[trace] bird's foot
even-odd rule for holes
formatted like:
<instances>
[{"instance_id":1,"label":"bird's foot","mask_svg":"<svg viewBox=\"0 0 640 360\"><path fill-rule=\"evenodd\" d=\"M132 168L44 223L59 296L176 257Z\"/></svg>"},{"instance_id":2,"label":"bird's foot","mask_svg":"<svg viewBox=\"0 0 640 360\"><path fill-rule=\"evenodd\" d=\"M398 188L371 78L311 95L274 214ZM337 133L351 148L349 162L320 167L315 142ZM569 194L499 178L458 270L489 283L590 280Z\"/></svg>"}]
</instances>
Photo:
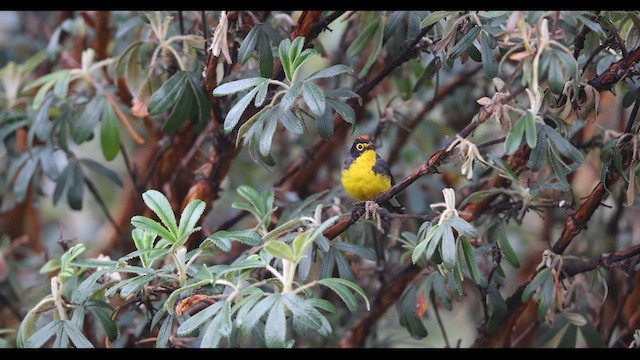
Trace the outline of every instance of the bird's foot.
<instances>
[{"instance_id":1,"label":"bird's foot","mask_svg":"<svg viewBox=\"0 0 640 360\"><path fill-rule=\"evenodd\" d=\"M373 201L366 201L364 206L365 210L365 215L364 213L365 219L374 221L379 231L383 232L381 216L380 217L381 207L377 202Z\"/></svg>"}]
</instances>

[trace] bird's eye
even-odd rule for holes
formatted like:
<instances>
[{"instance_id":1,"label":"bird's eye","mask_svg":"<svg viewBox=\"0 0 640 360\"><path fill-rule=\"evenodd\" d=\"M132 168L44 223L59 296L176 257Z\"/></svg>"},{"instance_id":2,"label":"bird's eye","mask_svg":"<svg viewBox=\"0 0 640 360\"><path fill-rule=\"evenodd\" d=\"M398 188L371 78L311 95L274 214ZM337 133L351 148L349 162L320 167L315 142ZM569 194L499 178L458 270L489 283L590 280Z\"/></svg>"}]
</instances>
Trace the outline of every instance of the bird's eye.
<instances>
[{"instance_id":1,"label":"bird's eye","mask_svg":"<svg viewBox=\"0 0 640 360\"><path fill-rule=\"evenodd\" d=\"M360 143L356 145L356 147L358 151L362 151L364 148L364 144Z\"/></svg>"}]
</instances>

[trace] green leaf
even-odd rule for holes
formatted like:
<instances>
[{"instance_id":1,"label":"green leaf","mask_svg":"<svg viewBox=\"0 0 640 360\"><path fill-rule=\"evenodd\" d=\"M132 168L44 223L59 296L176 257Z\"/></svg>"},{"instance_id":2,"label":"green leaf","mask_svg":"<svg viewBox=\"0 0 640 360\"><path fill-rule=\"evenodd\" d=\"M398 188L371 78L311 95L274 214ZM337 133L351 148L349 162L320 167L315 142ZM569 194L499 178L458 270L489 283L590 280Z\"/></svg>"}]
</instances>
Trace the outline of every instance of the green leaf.
<instances>
[{"instance_id":1,"label":"green leaf","mask_svg":"<svg viewBox=\"0 0 640 360\"><path fill-rule=\"evenodd\" d=\"M373 42L374 42L373 48L368 57L367 61L363 67L357 77L363 78L369 71L371 67L375 62L379 54L382 47L383 41L384 29L384 25L382 21L376 21L377 25L375 30Z\"/></svg>"},{"instance_id":2,"label":"green leaf","mask_svg":"<svg viewBox=\"0 0 640 360\"><path fill-rule=\"evenodd\" d=\"M78 163L74 163L69 177L67 193L67 200L71 208L75 210L80 210L82 207L82 203L84 191L84 174L81 168Z\"/></svg>"},{"instance_id":3,"label":"green leaf","mask_svg":"<svg viewBox=\"0 0 640 360\"><path fill-rule=\"evenodd\" d=\"M303 98L305 102L313 114L317 116L321 116L325 111L326 107L325 96L321 89L315 84L304 80L302 88Z\"/></svg>"},{"instance_id":4,"label":"green leaf","mask_svg":"<svg viewBox=\"0 0 640 360\"><path fill-rule=\"evenodd\" d=\"M205 309L195 314L183 322L178 328L175 335L181 336L185 336L190 334L194 331L204 323L209 320L220 311L224 303L224 301L214 303Z\"/></svg>"},{"instance_id":5,"label":"green leaf","mask_svg":"<svg viewBox=\"0 0 640 360\"><path fill-rule=\"evenodd\" d=\"M43 274L57 270L60 268L60 259L51 259L41 267L39 271L40 274Z\"/></svg>"},{"instance_id":6,"label":"green leaf","mask_svg":"<svg viewBox=\"0 0 640 360\"><path fill-rule=\"evenodd\" d=\"M547 135L549 139L561 154L570 158L576 163L581 164L584 160L584 155L568 141L568 140L558 133L558 131L552 128L545 124L544 127Z\"/></svg>"},{"instance_id":7,"label":"green leaf","mask_svg":"<svg viewBox=\"0 0 640 360\"><path fill-rule=\"evenodd\" d=\"M483 68L489 79L492 79L498 75L498 64L493 50L490 46L490 41L489 36L486 32L482 32L481 39L481 51Z\"/></svg>"},{"instance_id":8,"label":"green leaf","mask_svg":"<svg viewBox=\"0 0 640 360\"><path fill-rule=\"evenodd\" d=\"M88 139L93 132L98 122L101 117L104 106L104 99L100 96L96 96L86 104L84 110L77 121L72 123L71 132L72 137L75 143L80 144Z\"/></svg>"},{"instance_id":9,"label":"green leaf","mask_svg":"<svg viewBox=\"0 0 640 360\"><path fill-rule=\"evenodd\" d=\"M342 254L334 249L330 249L330 251L335 251L335 260L338 270L338 276L343 279L351 281L356 281L355 276L348 261L346 259Z\"/></svg>"},{"instance_id":10,"label":"green leaf","mask_svg":"<svg viewBox=\"0 0 640 360\"><path fill-rule=\"evenodd\" d=\"M424 28L430 25L434 24L448 16L453 14L456 12L452 11L431 11L421 22L419 27Z\"/></svg>"},{"instance_id":11,"label":"green leaf","mask_svg":"<svg viewBox=\"0 0 640 360\"><path fill-rule=\"evenodd\" d=\"M272 306L267 318L265 325L265 341L268 348L281 348L285 346L286 334L286 317L284 304L280 296L278 296L277 300L273 306Z\"/></svg>"},{"instance_id":12,"label":"green leaf","mask_svg":"<svg viewBox=\"0 0 640 360\"><path fill-rule=\"evenodd\" d=\"M606 34L602 28L599 23L593 21L584 16L577 14L576 17L578 19L586 26L599 36L600 38L604 39L607 37Z\"/></svg>"},{"instance_id":13,"label":"green leaf","mask_svg":"<svg viewBox=\"0 0 640 360\"><path fill-rule=\"evenodd\" d=\"M295 72L298 67L310 56L307 50L311 50L316 51L313 49L307 49L303 50L305 39L305 37L299 36L292 40L290 46L288 49L288 53L292 71ZM289 80L293 83L293 78Z\"/></svg>"},{"instance_id":14,"label":"green leaf","mask_svg":"<svg viewBox=\"0 0 640 360\"><path fill-rule=\"evenodd\" d=\"M148 113L153 116L160 114L168 109L177 102L187 85L186 83L187 73L186 71L178 71L169 79L150 97L148 105Z\"/></svg>"},{"instance_id":15,"label":"green leaf","mask_svg":"<svg viewBox=\"0 0 640 360\"><path fill-rule=\"evenodd\" d=\"M181 237L188 232L194 229L195 226L203 213L205 209L206 205L202 200L197 199L193 200L185 207L180 216L180 222L178 226L178 237Z\"/></svg>"},{"instance_id":16,"label":"green leaf","mask_svg":"<svg viewBox=\"0 0 640 360\"><path fill-rule=\"evenodd\" d=\"M327 333L323 333L323 316L313 307L309 301L304 300L297 296L291 293L288 293L282 296L285 306L292 312L292 321L294 330L296 334L304 335L310 328L319 331L321 335L326 336L330 335L330 326Z\"/></svg>"},{"instance_id":17,"label":"green leaf","mask_svg":"<svg viewBox=\"0 0 640 360\"><path fill-rule=\"evenodd\" d=\"M479 34L482 28L478 26L475 26L470 29L467 32L455 45L448 55L448 60L454 60L467 50L472 45L476 38Z\"/></svg>"},{"instance_id":18,"label":"green leaf","mask_svg":"<svg viewBox=\"0 0 640 360\"><path fill-rule=\"evenodd\" d=\"M112 320L110 311L106 309L106 306L93 306L87 305L87 308L94 316L99 322L110 342L116 341L118 334L118 329L114 320Z\"/></svg>"},{"instance_id":19,"label":"green leaf","mask_svg":"<svg viewBox=\"0 0 640 360\"><path fill-rule=\"evenodd\" d=\"M441 244L441 251L443 260L445 265L449 268L453 268L456 264L456 248L455 239L451 227L443 223L442 225L446 228L443 232Z\"/></svg>"},{"instance_id":20,"label":"green leaf","mask_svg":"<svg viewBox=\"0 0 640 360\"><path fill-rule=\"evenodd\" d=\"M168 348L174 318L171 314L165 318L159 330L156 339L156 348Z\"/></svg>"},{"instance_id":21,"label":"green leaf","mask_svg":"<svg viewBox=\"0 0 640 360\"><path fill-rule=\"evenodd\" d=\"M243 79L229 82L218 86L212 92L214 96L223 96L228 95L252 88L262 84L264 82L269 80L262 77L252 77L254 78Z\"/></svg>"},{"instance_id":22,"label":"green leaf","mask_svg":"<svg viewBox=\"0 0 640 360\"><path fill-rule=\"evenodd\" d=\"M292 63L293 59L290 58L289 54L289 50L291 46L291 39L285 38L279 43L278 51L282 66L285 73L286 78L291 84L293 75Z\"/></svg>"},{"instance_id":23,"label":"green leaf","mask_svg":"<svg viewBox=\"0 0 640 360\"><path fill-rule=\"evenodd\" d=\"M123 184L119 177L115 172L96 161L88 158L83 158L77 162L86 166L93 171L99 174L108 179L112 182L122 188Z\"/></svg>"},{"instance_id":24,"label":"green leaf","mask_svg":"<svg viewBox=\"0 0 640 360\"><path fill-rule=\"evenodd\" d=\"M251 29L242 42L238 50L238 63L243 65L250 59L253 52L257 44L258 39L260 26L256 25Z\"/></svg>"},{"instance_id":25,"label":"green leaf","mask_svg":"<svg viewBox=\"0 0 640 360\"><path fill-rule=\"evenodd\" d=\"M258 91L255 100L254 104L256 107L260 107L264 102L268 91L269 83L268 81L264 81L262 84L258 85Z\"/></svg>"},{"instance_id":26,"label":"green leaf","mask_svg":"<svg viewBox=\"0 0 640 360\"><path fill-rule=\"evenodd\" d=\"M227 134L231 132L235 127L239 121L242 115L248 106L251 102L253 98L257 93L260 87L256 87L250 91L243 97L239 100L236 103L228 112L224 122L224 132Z\"/></svg>"},{"instance_id":27,"label":"green leaf","mask_svg":"<svg viewBox=\"0 0 640 360\"><path fill-rule=\"evenodd\" d=\"M93 291L94 286L97 281L105 274L110 270L108 269L102 269L97 271L96 271L88 277L81 283L73 294L72 298L72 302L76 304L81 304L85 302L89 297Z\"/></svg>"},{"instance_id":28,"label":"green leaf","mask_svg":"<svg viewBox=\"0 0 640 360\"><path fill-rule=\"evenodd\" d=\"M143 216L135 216L131 218L131 223L134 227L156 234L171 243L175 243L178 239L172 234L163 226L159 223L154 220L147 218Z\"/></svg>"},{"instance_id":29,"label":"green leaf","mask_svg":"<svg viewBox=\"0 0 640 360\"><path fill-rule=\"evenodd\" d=\"M299 82L301 83L296 83L291 86L286 92L283 96L279 104L280 108L285 111L291 108L291 107L296 101L301 94L302 90L303 82Z\"/></svg>"},{"instance_id":30,"label":"green leaf","mask_svg":"<svg viewBox=\"0 0 640 360\"><path fill-rule=\"evenodd\" d=\"M375 252L369 249L359 245L350 243L340 242L335 242L332 246L334 249L342 251L346 251L354 254L371 261L376 261L376 256Z\"/></svg>"},{"instance_id":31,"label":"green leaf","mask_svg":"<svg viewBox=\"0 0 640 360\"><path fill-rule=\"evenodd\" d=\"M356 119L355 111L347 103L330 98L326 98L326 102L337 112L339 113L343 120L347 122L352 125L355 125Z\"/></svg>"},{"instance_id":32,"label":"green leaf","mask_svg":"<svg viewBox=\"0 0 640 360\"><path fill-rule=\"evenodd\" d=\"M103 111L101 128L100 129L100 143L103 155L106 160L109 161L113 160L118 155L120 148L120 136L119 132L118 119L112 107L106 102Z\"/></svg>"},{"instance_id":33,"label":"green leaf","mask_svg":"<svg viewBox=\"0 0 640 360\"><path fill-rule=\"evenodd\" d=\"M478 237L476 229L472 225L462 218L458 216L454 216L446 220L447 223L458 231L462 235L472 239Z\"/></svg>"},{"instance_id":34,"label":"green leaf","mask_svg":"<svg viewBox=\"0 0 640 360\"><path fill-rule=\"evenodd\" d=\"M420 339L425 337L428 335L428 331L423 322L422 319L417 317L415 312L417 299L415 286L408 286L403 292L399 299L397 307L398 311L400 325L407 329L412 337L416 339Z\"/></svg>"},{"instance_id":35,"label":"green leaf","mask_svg":"<svg viewBox=\"0 0 640 360\"><path fill-rule=\"evenodd\" d=\"M558 94L562 92L564 87L564 77L562 73L562 70L560 66L560 60L555 56L551 56L549 62L548 77L550 88L554 93Z\"/></svg>"},{"instance_id":36,"label":"green leaf","mask_svg":"<svg viewBox=\"0 0 640 360\"><path fill-rule=\"evenodd\" d=\"M194 116L197 109L197 104L196 97L190 85L185 82L181 92L180 92L178 100L174 107L172 112L162 126L162 131L166 133L173 133L177 131L185 121Z\"/></svg>"},{"instance_id":37,"label":"green leaf","mask_svg":"<svg viewBox=\"0 0 640 360\"><path fill-rule=\"evenodd\" d=\"M471 278L477 285L481 286L486 287L486 280L480 270L475 257L474 250L471 244L465 237L462 237L458 239L461 241L462 248L465 260L468 266Z\"/></svg>"},{"instance_id":38,"label":"green leaf","mask_svg":"<svg viewBox=\"0 0 640 360\"><path fill-rule=\"evenodd\" d=\"M346 52L347 57L351 57L356 56L363 52L369 44L372 39L376 33L381 23L381 19L377 19L377 20L370 22L351 44L348 48Z\"/></svg>"},{"instance_id":39,"label":"green leaf","mask_svg":"<svg viewBox=\"0 0 640 360\"><path fill-rule=\"evenodd\" d=\"M291 133L295 135L300 135L304 133L304 128L301 120L289 109L285 110L280 118L281 122L286 129ZM331 99L327 99L327 101L331 101Z\"/></svg>"},{"instance_id":40,"label":"green leaf","mask_svg":"<svg viewBox=\"0 0 640 360\"><path fill-rule=\"evenodd\" d=\"M518 258L508 240L506 235L505 226L501 220L497 220L489 229L503 253L508 263L517 268L521 266L520 265Z\"/></svg>"},{"instance_id":41,"label":"green leaf","mask_svg":"<svg viewBox=\"0 0 640 360\"><path fill-rule=\"evenodd\" d=\"M189 72L187 79L192 91L195 96L195 99L197 103L198 114L198 118L201 123L205 123L211 120L211 103L208 98L201 84L197 74L193 72Z\"/></svg>"},{"instance_id":42,"label":"green leaf","mask_svg":"<svg viewBox=\"0 0 640 360\"><path fill-rule=\"evenodd\" d=\"M278 295L273 294L266 297L259 302L244 316L243 321L239 324L242 335L245 336L254 328L261 318L268 310L273 308L275 302L280 299Z\"/></svg>"},{"instance_id":43,"label":"green leaf","mask_svg":"<svg viewBox=\"0 0 640 360\"><path fill-rule=\"evenodd\" d=\"M49 139L51 132L53 128L53 123L49 119L50 108L53 98L52 94L48 93L45 97L40 108L37 112L33 121L32 128L37 138L43 141L47 141Z\"/></svg>"},{"instance_id":44,"label":"green leaf","mask_svg":"<svg viewBox=\"0 0 640 360\"><path fill-rule=\"evenodd\" d=\"M233 306L232 313L233 313L236 312L236 316L235 322L237 329L242 329L246 316L256 303L261 299L263 294L262 291L258 290L250 295L244 297ZM235 309L240 309L237 312Z\"/></svg>"},{"instance_id":45,"label":"green leaf","mask_svg":"<svg viewBox=\"0 0 640 360\"><path fill-rule=\"evenodd\" d=\"M562 188L568 190L570 187L570 185L567 178L566 179L565 171L563 166L560 162L558 156L552 146L549 149L549 157L555 176L557 177Z\"/></svg>"},{"instance_id":46,"label":"green leaf","mask_svg":"<svg viewBox=\"0 0 640 360\"><path fill-rule=\"evenodd\" d=\"M424 69L420 76L416 81L412 89L413 93L417 92L424 84L427 80L431 79L435 75L436 75L438 71L441 67L441 62L440 58L436 56L430 61Z\"/></svg>"},{"instance_id":47,"label":"green leaf","mask_svg":"<svg viewBox=\"0 0 640 360\"><path fill-rule=\"evenodd\" d=\"M360 294L365 300L368 310L370 307L368 300L365 293L359 286L352 282L347 280L336 278L326 278L318 280L318 283L327 287L333 290L343 301L351 312L357 311L358 305L355 297L348 288L350 288Z\"/></svg>"},{"instance_id":48,"label":"green leaf","mask_svg":"<svg viewBox=\"0 0 640 360\"><path fill-rule=\"evenodd\" d=\"M254 230L248 229L250 230L231 231L227 231L221 230L216 232L208 237L207 240L224 239L231 241L236 240L246 245L253 246L258 246L262 244L262 240L259 234Z\"/></svg>"},{"instance_id":49,"label":"green leaf","mask_svg":"<svg viewBox=\"0 0 640 360\"><path fill-rule=\"evenodd\" d=\"M316 50L312 48L308 48L304 50L303 50L295 59L292 65L294 70L293 74L294 78L293 79L291 79L295 81L295 77L301 65L310 60L312 56L314 56L318 54L317 50Z\"/></svg>"},{"instance_id":50,"label":"green leaf","mask_svg":"<svg viewBox=\"0 0 640 360\"><path fill-rule=\"evenodd\" d=\"M329 108L326 108L324 114L320 116L315 118L316 128L321 138L327 140L333 135L334 128L332 112Z\"/></svg>"},{"instance_id":51,"label":"green leaf","mask_svg":"<svg viewBox=\"0 0 640 360\"><path fill-rule=\"evenodd\" d=\"M544 164L546 159L547 151L547 141L543 126L536 125L536 130L538 139L540 139L536 141L536 146L532 148L527 165L532 171L536 172L540 170Z\"/></svg>"},{"instance_id":52,"label":"green leaf","mask_svg":"<svg viewBox=\"0 0 640 360\"><path fill-rule=\"evenodd\" d=\"M426 236L425 241L429 241L427 248L427 254L426 252L427 259L434 259L434 254L436 254L436 250L441 242L441 240L445 231L451 231L450 227L447 227L444 222L442 225L435 225L428 231ZM435 262L441 262L441 260Z\"/></svg>"},{"instance_id":53,"label":"green leaf","mask_svg":"<svg viewBox=\"0 0 640 360\"><path fill-rule=\"evenodd\" d=\"M272 49L269 40L268 35L264 32L260 32L259 37L259 65L261 77L262 76L266 78L271 78L273 74L274 63Z\"/></svg>"},{"instance_id":54,"label":"green leaf","mask_svg":"<svg viewBox=\"0 0 640 360\"><path fill-rule=\"evenodd\" d=\"M260 136L259 145L259 149L260 153L264 156L268 155L270 151L274 134L277 127L280 110L277 106L269 110L262 116L266 117L264 128Z\"/></svg>"},{"instance_id":55,"label":"green leaf","mask_svg":"<svg viewBox=\"0 0 640 360\"><path fill-rule=\"evenodd\" d=\"M292 262L297 261L290 247L286 244L279 241L275 240L267 243L264 248L266 251L275 257L288 260Z\"/></svg>"},{"instance_id":56,"label":"green leaf","mask_svg":"<svg viewBox=\"0 0 640 360\"><path fill-rule=\"evenodd\" d=\"M88 339L83 335L81 330L72 322L67 320L63 320L64 329L66 332L69 338L76 348L95 348Z\"/></svg>"},{"instance_id":57,"label":"green leaf","mask_svg":"<svg viewBox=\"0 0 640 360\"><path fill-rule=\"evenodd\" d=\"M417 245L412 252L411 258L413 264L416 264L423 255L428 244L432 241L437 242L438 239L434 240L433 239L433 234L437 229L438 225L434 225L436 226L429 228L429 233L432 233L431 236L426 236L424 240L423 240L419 243Z\"/></svg>"},{"instance_id":58,"label":"green leaf","mask_svg":"<svg viewBox=\"0 0 640 360\"><path fill-rule=\"evenodd\" d=\"M178 233L175 216L172 208L167 198L159 191L151 189L144 192L142 197L145 203L158 217L175 238L179 238Z\"/></svg>"},{"instance_id":59,"label":"green leaf","mask_svg":"<svg viewBox=\"0 0 640 360\"><path fill-rule=\"evenodd\" d=\"M53 204L56 205L62 195L71 176L73 171L73 167L77 165L71 161L67 165L56 181L56 184L52 198Z\"/></svg>"},{"instance_id":60,"label":"green leaf","mask_svg":"<svg viewBox=\"0 0 640 360\"><path fill-rule=\"evenodd\" d=\"M70 70L61 70L62 74L63 74L60 79L56 83L53 90L53 94L59 99L65 99L67 96L69 83L71 72Z\"/></svg>"},{"instance_id":61,"label":"green leaf","mask_svg":"<svg viewBox=\"0 0 640 360\"><path fill-rule=\"evenodd\" d=\"M53 320L53 321L45 325L31 336L24 344L24 348L41 348L63 325L62 320Z\"/></svg>"},{"instance_id":62,"label":"green leaf","mask_svg":"<svg viewBox=\"0 0 640 360\"><path fill-rule=\"evenodd\" d=\"M527 111L523 116L524 126L524 135L530 148L535 149L538 138L536 131L536 124L533 113L531 111Z\"/></svg>"},{"instance_id":63,"label":"green leaf","mask_svg":"<svg viewBox=\"0 0 640 360\"><path fill-rule=\"evenodd\" d=\"M362 98L356 93L351 90L351 89L343 87L333 89L325 92L325 96L329 98L339 99L340 98L357 98L360 105L362 105Z\"/></svg>"},{"instance_id":64,"label":"green leaf","mask_svg":"<svg viewBox=\"0 0 640 360\"><path fill-rule=\"evenodd\" d=\"M201 348L217 348L222 337L228 338L232 330L230 303L224 300L221 310L209 324L206 329L202 337Z\"/></svg>"},{"instance_id":65,"label":"green leaf","mask_svg":"<svg viewBox=\"0 0 640 360\"><path fill-rule=\"evenodd\" d=\"M505 142L505 152L508 154L513 154L520 146L525 129L525 123L523 119L529 111L527 111L514 125L511 131L507 136Z\"/></svg>"},{"instance_id":66,"label":"green leaf","mask_svg":"<svg viewBox=\"0 0 640 360\"><path fill-rule=\"evenodd\" d=\"M522 302L525 302L529 300L537 288L548 278L552 276L550 268L544 268L537 274L531 282L527 285L523 291L521 298Z\"/></svg>"},{"instance_id":67,"label":"green leaf","mask_svg":"<svg viewBox=\"0 0 640 360\"><path fill-rule=\"evenodd\" d=\"M324 69L317 71L305 79L305 82L316 79L334 77L344 73L353 72L352 68L346 65L340 64L336 64Z\"/></svg>"}]
</instances>

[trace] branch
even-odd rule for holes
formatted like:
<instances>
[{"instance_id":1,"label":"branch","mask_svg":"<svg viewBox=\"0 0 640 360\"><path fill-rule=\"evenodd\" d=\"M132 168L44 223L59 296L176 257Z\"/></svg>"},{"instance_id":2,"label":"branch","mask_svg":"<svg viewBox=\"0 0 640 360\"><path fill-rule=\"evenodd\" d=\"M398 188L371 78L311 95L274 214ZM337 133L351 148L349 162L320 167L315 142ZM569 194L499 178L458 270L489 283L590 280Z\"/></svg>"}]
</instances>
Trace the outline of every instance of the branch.
<instances>
[{"instance_id":1,"label":"branch","mask_svg":"<svg viewBox=\"0 0 640 360\"><path fill-rule=\"evenodd\" d=\"M607 189L617 182L621 175L616 172L614 167L610 167L607 173L605 183L600 182L592 191L586 201L581 204L576 213L568 217L564 225L563 230L559 239L552 248L552 251L557 254L562 254L570 244L574 237L580 233L596 210L601 204L603 199L608 193ZM631 164L631 151L623 152L623 169L625 169ZM633 142L627 141L621 144L622 150Z\"/></svg>"},{"instance_id":2,"label":"branch","mask_svg":"<svg viewBox=\"0 0 640 360\"><path fill-rule=\"evenodd\" d=\"M594 258L588 260L572 261L571 262L565 261L563 268L563 273L564 277L572 277L578 274L594 270L601 267L606 269L610 269L619 263L640 254L640 244L636 245L624 250L613 252L604 253Z\"/></svg>"},{"instance_id":3,"label":"branch","mask_svg":"<svg viewBox=\"0 0 640 360\"><path fill-rule=\"evenodd\" d=\"M601 91L606 90L610 90L614 85L625 77L634 69L635 65L640 59L640 46L631 52L628 57L625 57L609 66L606 71L589 81L588 84Z\"/></svg>"},{"instance_id":4,"label":"branch","mask_svg":"<svg viewBox=\"0 0 640 360\"><path fill-rule=\"evenodd\" d=\"M387 286L383 287L372 302L372 311L363 314L352 330L345 335L340 343L340 347L358 347L364 345L364 341L371 327L390 306L395 303L405 287L422 270L418 265L409 264L389 281ZM436 166L449 154L446 150L457 137L452 137L452 139L408 176L385 192L381 194L374 200L379 204L391 198L422 176L431 173L437 172ZM363 211L354 211L351 217L344 219L327 229L323 234L330 239L334 238L347 229L363 215ZM493 108L491 104L481 108L477 121L470 123L457 134L465 139L475 128L490 118L493 112ZM521 86L508 97L501 99L503 103L511 100L524 91Z\"/></svg>"},{"instance_id":5,"label":"branch","mask_svg":"<svg viewBox=\"0 0 640 360\"><path fill-rule=\"evenodd\" d=\"M404 50L376 76L370 81L362 84L356 88L355 92L362 98L366 98L370 91L376 86L390 73L405 62L409 60L414 51L415 46L424 36L432 26L428 26L420 32ZM301 170L308 170L307 167L312 161L310 154L314 154L329 152L336 150L335 144L330 141L321 140L317 140L307 152L306 150L306 155L297 160L294 164L284 171L282 176L276 181L274 187L279 188L286 189L285 183L292 181ZM334 128L334 135L331 139L335 138L338 131L344 131L347 123L343 121L340 115L336 113L333 118ZM357 107L361 112L363 107L357 105L356 99L350 99L347 103L352 107ZM309 171L304 171L304 173L316 173ZM362 117L356 116L357 120Z\"/></svg>"},{"instance_id":6,"label":"branch","mask_svg":"<svg viewBox=\"0 0 640 360\"><path fill-rule=\"evenodd\" d=\"M421 272L422 268L415 266L407 266L397 274L393 276L393 280L389 282L379 290L375 298L371 303L371 311L363 314L354 327L343 336L338 345L343 348L364 347L365 343L366 337L372 326L378 319L384 315L389 307L394 303L404 290L407 284Z\"/></svg>"},{"instance_id":7,"label":"branch","mask_svg":"<svg viewBox=\"0 0 640 360\"><path fill-rule=\"evenodd\" d=\"M428 113L439 103L445 98L452 93L461 85L469 81L471 77L484 67L480 64L479 64L469 70L460 74L447 84L440 88L436 96L428 103L422 109L409 123L399 128L394 144L389 153L388 159L387 161L390 165L394 163L401 149L408 139L411 133L423 119L424 116Z\"/></svg>"},{"instance_id":8,"label":"branch","mask_svg":"<svg viewBox=\"0 0 640 360\"><path fill-rule=\"evenodd\" d=\"M125 241L126 238L116 222L111 215L104 201L101 197L96 187L90 179L85 176L84 180L89 190L95 198L99 206L122 240Z\"/></svg>"},{"instance_id":9,"label":"branch","mask_svg":"<svg viewBox=\"0 0 640 360\"><path fill-rule=\"evenodd\" d=\"M436 24L432 24L422 29L418 35L410 42L404 50L375 77L370 81L362 84L355 88L355 92L361 94L367 94L379 83L396 68L409 60L414 55L415 47L422 39Z\"/></svg>"}]
</instances>

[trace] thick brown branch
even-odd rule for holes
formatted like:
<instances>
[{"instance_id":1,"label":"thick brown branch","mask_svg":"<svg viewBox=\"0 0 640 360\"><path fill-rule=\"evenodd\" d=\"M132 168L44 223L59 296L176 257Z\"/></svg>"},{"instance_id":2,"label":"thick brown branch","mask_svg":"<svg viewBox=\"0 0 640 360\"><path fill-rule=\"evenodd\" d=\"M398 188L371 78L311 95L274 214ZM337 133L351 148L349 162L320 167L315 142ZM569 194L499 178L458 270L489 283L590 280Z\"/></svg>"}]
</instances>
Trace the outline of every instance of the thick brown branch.
<instances>
[{"instance_id":1,"label":"thick brown branch","mask_svg":"<svg viewBox=\"0 0 640 360\"><path fill-rule=\"evenodd\" d=\"M364 347L367 334L380 317L384 315L388 309L399 297L409 282L417 276L421 272L422 268L415 266L407 266L393 277L393 281L388 282L386 286L382 287L374 299L371 303L371 311L364 314L358 321L351 331L347 332L344 337L340 340L340 347L345 348Z\"/></svg>"},{"instance_id":2,"label":"thick brown branch","mask_svg":"<svg viewBox=\"0 0 640 360\"><path fill-rule=\"evenodd\" d=\"M607 188L609 188L619 180L620 174L611 166L606 177L606 186L601 182L596 186L586 200L580 206L574 215L568 217L563 228L560 238L553 246L552 251L557 254L562 254L570 244L574 237L580 233L602 202L603 198L608 194ZM623 152L623 169L625 169L630 165L631 159L631 152ZM625 143L630 145L630 142Z\"/></svg>"},{"instance_id":3,"label":"thick brown branch","mask_svg":"<svg viewBox=\"0 0 640 360\"><path fill-rule=\"evenodd\" d=\"M609 90L618 82L628 75L634 68L636 63L640 62L640 46L631 52L629 56L625 57L611 65L606 71L589 81L588 84L601 91L605 90Z\"/></svg>"}]
</instances>

